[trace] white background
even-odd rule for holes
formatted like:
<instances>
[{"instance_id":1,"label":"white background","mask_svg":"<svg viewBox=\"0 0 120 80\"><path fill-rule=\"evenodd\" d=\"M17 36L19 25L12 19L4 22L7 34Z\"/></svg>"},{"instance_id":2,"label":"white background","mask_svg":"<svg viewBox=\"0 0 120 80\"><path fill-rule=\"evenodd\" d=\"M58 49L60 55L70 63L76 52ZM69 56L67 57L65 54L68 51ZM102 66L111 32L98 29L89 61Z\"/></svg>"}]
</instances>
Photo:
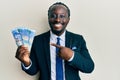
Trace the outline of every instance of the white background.
<instances>
[{"instance_id":1,"label":"white background","mask_svg":"<svg viewBox=\"0 0 120 80\"><path fill-rule=\"evenodd\" d=\"M80 72L81 79L84 80L120 80L120 51L120 1L118 0L70 0L72 1L66 0L59 0L67 4L71 11L71 18L70 22L67 27L68 30L83 35L87 43L87 46L93 59L95 63L95 68L92 74L85 74ZM21 66L19 61L15 58L15 54L17 47L14 40L12 35L11 32L12 29L19 26L25 26L29 28L34 29L36 30L37 34L40 34L48 30L49 28L47 17L47 11L50 5L51 5L58 0L7 0L0 0L0 80L37 80L38 76L39 75L31 76L30 76L21 70Z\"/></svg>"}]
</instances>

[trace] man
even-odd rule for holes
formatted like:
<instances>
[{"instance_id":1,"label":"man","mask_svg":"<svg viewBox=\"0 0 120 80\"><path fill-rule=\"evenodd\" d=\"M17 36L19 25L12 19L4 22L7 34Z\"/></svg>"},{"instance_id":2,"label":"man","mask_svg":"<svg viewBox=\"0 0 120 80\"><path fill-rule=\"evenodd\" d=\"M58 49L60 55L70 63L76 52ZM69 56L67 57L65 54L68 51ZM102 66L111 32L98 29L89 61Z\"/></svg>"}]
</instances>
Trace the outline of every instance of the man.
<instances>
[{"instance_id":1,"label":"man","mask_svg":"<svg viewBox=\"0 0 120 80\"><path fill-rule=\"evenodd\" d=\"M68 7L64 4L60 2L58 2L50 6L50 7L48 11L48 19L51 30L45 33L39 35L35 37L33 43L32 48L30 53L28 50L29 49L23 46L22 46L18 48L16 54L16 58L21 61L22 65L22 69L27 73L31 75L33 75L37 73L39 70L40 74L39 80L80 80L79 73L79 71L86 73L90 73L93 71L94 67L94 63L92 59L89 54L85 41L81 35L75 34L66 30L66 27L70 19L70 11ZM57 60L58 58L58 62Z\"/></svg>"}]
</instances>

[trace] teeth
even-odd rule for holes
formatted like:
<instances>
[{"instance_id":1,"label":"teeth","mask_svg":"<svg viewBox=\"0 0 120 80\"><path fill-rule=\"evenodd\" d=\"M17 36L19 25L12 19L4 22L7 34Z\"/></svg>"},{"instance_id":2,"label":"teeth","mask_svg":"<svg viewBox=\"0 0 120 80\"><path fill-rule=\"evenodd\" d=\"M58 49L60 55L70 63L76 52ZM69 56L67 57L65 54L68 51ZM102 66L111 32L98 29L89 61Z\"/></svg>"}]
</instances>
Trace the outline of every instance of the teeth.
<instances>
[{"instance_id":1,"label":"teeth","mask_svg":"<svg viewBox=\"0 0 120 80\"><path fill-rule=\"evenodd\" d=\"M56 28L57 27L61 26L61 24L55 24Z\"/></svg>"}]
</instances>

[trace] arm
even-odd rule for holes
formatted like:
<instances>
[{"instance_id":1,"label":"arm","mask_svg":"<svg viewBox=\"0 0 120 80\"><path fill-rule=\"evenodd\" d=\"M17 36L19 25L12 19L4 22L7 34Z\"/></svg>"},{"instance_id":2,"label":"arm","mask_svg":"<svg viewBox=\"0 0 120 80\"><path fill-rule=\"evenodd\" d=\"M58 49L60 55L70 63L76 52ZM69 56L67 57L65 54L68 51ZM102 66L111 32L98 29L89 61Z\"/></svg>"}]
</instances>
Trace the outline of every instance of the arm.
<instances>
[{"instance_id":1,"label":"arm","mask_svg":"<svg viewBox=\"0 0 120 80\"><path fill-rule=\"evenodd\" d=\"M93 71L94 67L94 63L90 56L90 55L86 46L85 40L84 40L82 36L77 37L79 36L76 37L78 38L74 37L75 40L73 44L71 45L75 45L77 48L73 50L69 48L54 44L55 43L52 43L50 44L56 47L60 48L59 55L60 57L67 61L69 65L76 69L86 73L89 73ZM72 57L72 61L71 59Z\"/></svg>"},{"instance_id":2,"label":"arm","mask_svg":"<svg viewBox=\"0 0 120 80\"><path fill-rule=\"evenodd\" d=\"M34 38L33 44L31 49L30 56L29 56L31 64L28 66L30 68L26 69L22 66L22 69L27 73L31 75L35 75L38 71L38 63L36 59L37 59L36 56L36 50L35 52L36 46L35 48L36 42L36 38Z\"/></svg>"},{"instance_id":3,"label":"arm","mask_svg":"<svg viewBox=\"0 0 120 80\"><path fill-rule=\"evenodd\" d=\"M35 54L34 46L32 46L31 53L29 52L27 47L22 46L18 47L18 48L16 52L16 56L15 57L23 64L21 65L23 70L29 74L32 75L36 74L38 70L36 69L38 69L37 66L37 62ZM33 45L36 45L34 43L36 42L33 42ZM32 63L32 64L31 65L31 63ZM24 66L23 67L23 65L24 65ZM26 67L27 67L27 68L26 69Z\"/></svg>"},{"instance_id":4,"label":"arm","mask_svg":"<svg viewBox=\"0 0 120 80\"><path fill-rule=\"evenodd\" d=\"M77 41L81 41L76 44L78 45L77 49L74 50L74 57L72 61L67 63L69 63L69 65L70 65L76 69L77 69L83 72L88 73L92 72L94 68L94 63L92 59L86 46L86 43L82 36L80 37L79 37Z\"/></svg>"}]
</instances>

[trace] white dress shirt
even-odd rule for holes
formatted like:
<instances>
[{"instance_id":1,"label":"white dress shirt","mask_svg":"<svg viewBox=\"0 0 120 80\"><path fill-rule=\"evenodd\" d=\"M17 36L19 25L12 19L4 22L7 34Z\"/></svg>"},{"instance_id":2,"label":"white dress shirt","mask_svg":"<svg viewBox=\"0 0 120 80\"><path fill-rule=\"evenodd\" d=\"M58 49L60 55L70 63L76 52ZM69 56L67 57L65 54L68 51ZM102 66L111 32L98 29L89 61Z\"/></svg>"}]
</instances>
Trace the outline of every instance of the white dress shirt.
<instances>
[{"instance_id":1,"label":"white dress shirt","mask_svg":"<svg viewBox=\"0 0 120 80\"><path fill-rule=\"evenodd\" d=\"M51 45L50 46L50 51L51 55L50 53L51 61L51 80L56 80L56 47L55 47ZM55 43L56 45L57 41L57 37L59 36L57 36L51 32L50 35L50 43ZM59 35L60 40L60 44L61 46L65 46L65 31L60 37ZM63 75L65 75L64 72L65 71L64 68L64 64L63 65ZM63 64L64 62L64 61L63 59ZM65 76L64 79L65 80Z\"/></svg>"}]
</instances>

